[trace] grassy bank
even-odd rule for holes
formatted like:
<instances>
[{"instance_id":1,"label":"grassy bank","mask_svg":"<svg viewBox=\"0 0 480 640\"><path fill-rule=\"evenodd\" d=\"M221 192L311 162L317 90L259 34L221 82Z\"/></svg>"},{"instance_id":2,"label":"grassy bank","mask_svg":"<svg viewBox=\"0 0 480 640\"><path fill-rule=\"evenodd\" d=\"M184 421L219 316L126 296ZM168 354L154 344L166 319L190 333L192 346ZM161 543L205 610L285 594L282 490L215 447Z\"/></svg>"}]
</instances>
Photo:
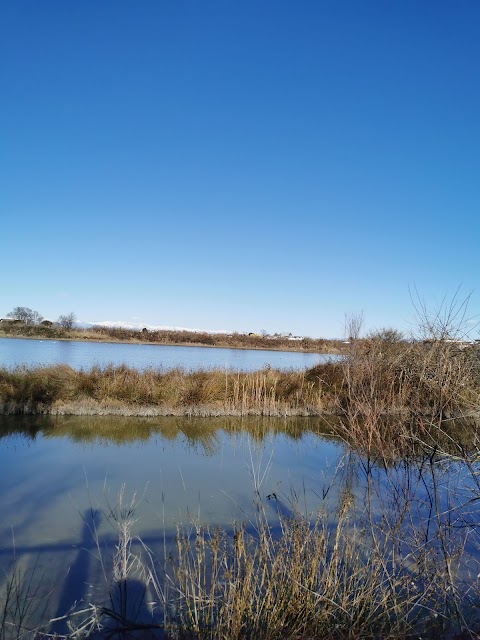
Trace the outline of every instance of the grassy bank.
<instances>
[{"instance_id":1,"label":"grassy bank","mask_svg":"<svg viewBox=\"0 0 480 640\"><path fill-rule=\"evenodd\" d=\"M1 323L0 328L0 337L40 339L71 340L102 342L114 342L184 346L199 346L244 349L258 349L292 351L302 351L324 353L340 353L343 349L343 343L337 340L315 339L306 337L299 340L292 340L283 336L272 337L236 333L228 334L215 334L203 332L163 330L157 331L143 331L119 328L94 326L86 329L66 329L59 326L31 325L8 323Z\"/></svg>"},{"instance_id":2,"label":"grassy bank","mask_svg":"<svg viewBox=\"0 0 480 640\"><path fill-rule=\"evenodd\" d=\"M186 372L180 369L164 371L149 370L142 372L123 366L95 367L87 371L76 371L66 365L30 369L20 368L13 371L0 370L0 411L5 414L18 413L46 413L87 415L92 414L155 415L317 415L328 406L321 397L322 389L315 376L311 377L308 372L284 372L268 369L252 373L233 373L219 370Z\"/></svg>"},{"instance_id":3,"label":"grassy bank","mask_svg":"<svg viewBox=\"0 0 480 640\"><path fill-rule=\"evenodd\" d=\"M147 410L153 415L203 413L209 415L289 415L319 415L326 412L343 414L351 418L358 416L372 421L378 416L406 411L415 415L423 414L437 418L475 413L480 405L480 349L472 347L463 349L446 342L419 343L395 342L371 339L353 343L342 360L320 364L305 371L278 370L268 367L259 371L246 373L223 370L186 371L181 369L138 371L123 365L77 371L65 365L32 368L0 369L0 412L5 413L68 413L67 406L76 407L75 413L122 413L142 415Z\"/></svg>"}]
</instances>

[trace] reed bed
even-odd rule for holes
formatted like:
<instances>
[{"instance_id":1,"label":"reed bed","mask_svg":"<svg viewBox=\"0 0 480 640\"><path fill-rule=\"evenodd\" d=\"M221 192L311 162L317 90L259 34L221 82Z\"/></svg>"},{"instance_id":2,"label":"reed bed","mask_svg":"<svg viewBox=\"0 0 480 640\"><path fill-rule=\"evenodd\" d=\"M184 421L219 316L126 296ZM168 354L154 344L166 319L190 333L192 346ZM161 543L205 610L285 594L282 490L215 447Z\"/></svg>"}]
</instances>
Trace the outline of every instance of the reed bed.
<instances>
[{"instance_id":1,"label":"reed bed","mask_svg":"<svg viewBox=\"0 0 480 640\"><path fill-rule=\"evenodd\" d=\"M120 413L146 415L186 414L223 415L317 415L329 407L318 381L308 379L305 372L266 369L252 373L235 373L218 370L188 372L178 369L163 371L149 370L142 372L123 366L94 367L88 371L76 371L66 366L54 366L31 369L19 368L12 371L0 370L0 411L5 414L14 413L74 413L78 414L101 413Z\"/></svg>"},{"instance_id":2,"label":"reed bed","mask_svg":"<svg viewBox=\"0 0 480 640\"><path fill-rule=\"evenodd\" d=\"M413 419L419 427L422 421L439 422L451 417L477 414L480 403L480 349L472 347L465 349L443 341L427 343L393 342L377 339L353 341L348 352L340 361L324 363L305 371L290 371L267 368L254 372L244 373L225 370L186 371L181 369L140 371L124 366L93 367L89 370L76 371L65 365L33 368L0 369L0 412L5 413L69 413L80 414L105 413L135 415L262 415L266 416L335 414L344 416L346 423L362 422L364 428L374 428L381 416L401 414Z\"/></svg>"}]
</instances>

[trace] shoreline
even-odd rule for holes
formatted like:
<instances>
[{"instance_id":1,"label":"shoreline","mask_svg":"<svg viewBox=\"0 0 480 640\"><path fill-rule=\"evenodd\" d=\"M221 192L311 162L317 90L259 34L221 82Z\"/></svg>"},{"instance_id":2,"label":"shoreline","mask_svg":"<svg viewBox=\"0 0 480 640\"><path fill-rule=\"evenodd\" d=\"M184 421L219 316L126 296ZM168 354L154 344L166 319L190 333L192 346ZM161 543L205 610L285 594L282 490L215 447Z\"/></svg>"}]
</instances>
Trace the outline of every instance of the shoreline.
<instances>
[{"instance_id":1,"label":"shoreline","mask_svg":"<svg viewBox=\"0 0 480 640\"><path fill-rule=\"evenodd\" d=\"M346 417L344 412L333 406L323 408L313 407L278 407L266 409L262 408L223 407L216 405L199 404L186 406L134 405L119 402L114 400L103 402L88 398L80 400L64 401L58 401L51 405L44 405L38 406L34 409L30 406L0 406L0 417L18 417L22 416L37 417L43 416L58 417L76 416L81 417L94 417L98 416L111 417L156 418L172 417L231 418L255 417L270 418L298 418L313 419L324 418L328 416L336 418ZM445 413L445 419L454 420L459 419L480 420L480 410L470 412L467 416L463 411ZM383 412L379 417L388 418L408 418L411 412L407 407ZM425 415L429 415L426 407Z\"/></svg>"},{"instance_id":2,"label":"shoreline","mask_svg":"<svg viewBox=\"0 0 480 640\"><path fill-rule=\"evenodd\" d=\"M253 345L249 346L233 346L226 344L210 344L186 342L156 341L148 341L132 339L119 339L115 340L107 337L84 337L79 336L65 337L34 336L24 335L9 335L0 331L0 339L16 339L27 340L77 342L82 343L89 342L93 344L101 343L112 344L127 344L147 346L188 347L237 350L268 351L294 353L309 353L323 355L341 355L342 351L333 347L329 351L314 349L308 349L280 347L261 347Z\"/></svg>"},{"instance_id":3,"label":"shoreline","mask_svg":"<svg viewBox=\"0 0 480 640\"><path fill-rule=\"evenodd\" d=\"M333 411L299 408L279 408L268 410L256 409L228 408L212 405L196 405L173 407L169 406L141 405L134 406L115 402L110 403L99 402L90 399L81 401L60 401L50 406L42 406L32 410L27 406L23 407L18 411L19 407L5 408L0 407L0 416L100 416L148 418L173 417L203 417L207 418L228 417L240 418L248 417L287 418L291 417L318 418L328 415L337 415Z\"/></svg>"}]
</instances>

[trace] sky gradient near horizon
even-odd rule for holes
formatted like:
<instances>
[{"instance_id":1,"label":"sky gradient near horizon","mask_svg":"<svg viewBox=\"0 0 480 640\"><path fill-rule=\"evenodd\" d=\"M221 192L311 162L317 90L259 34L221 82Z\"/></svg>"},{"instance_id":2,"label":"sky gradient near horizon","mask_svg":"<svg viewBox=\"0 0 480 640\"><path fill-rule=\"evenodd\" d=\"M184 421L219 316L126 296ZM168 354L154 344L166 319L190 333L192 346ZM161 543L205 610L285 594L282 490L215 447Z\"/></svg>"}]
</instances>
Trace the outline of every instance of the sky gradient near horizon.
<instances>
[{"instance_id":1,"label":"sky gradient near horizon","mask_svg":"<svg viewBox=\"0 0 480 640\"><path fill-rule=\"evenodd\" d=\"M52 320L72 310L84 322L115 321L215 330L290 332L299 335L342 337L345 313L364 311L367 330L391 325L409 331L413 319L412 292L416 290L431 309L461 286L460 297L473 291L468 315L479 315L480 157L480 3L475 1L355 0L257 1L127 0L17 0L0 6L0 201L2 264L0 275L0 317L18 305L33 308Z\"/></svg>"}]
</instances>

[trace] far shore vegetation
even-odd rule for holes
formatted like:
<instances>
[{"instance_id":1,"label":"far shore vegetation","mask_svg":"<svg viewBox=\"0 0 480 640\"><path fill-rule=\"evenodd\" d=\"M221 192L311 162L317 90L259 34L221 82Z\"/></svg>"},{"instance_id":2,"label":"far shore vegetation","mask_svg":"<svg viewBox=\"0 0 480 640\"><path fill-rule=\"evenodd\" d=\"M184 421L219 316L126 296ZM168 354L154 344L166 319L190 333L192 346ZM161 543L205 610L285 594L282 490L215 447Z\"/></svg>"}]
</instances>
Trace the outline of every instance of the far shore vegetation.
<instances>
[{"instance_id":1,"label":"far shore vegetation","mask_svg":"<svg viewBox=\"0 0 480 640\"><path fill-rule=\"evenodd\" d=\"M265 332L234 333L218 333L182 330L167 330L131 329L118 327L96 326L81 329L76 323L76 317L73 312L59 316L56 322L45 320L41 314L26 307L16 307L7 317L0 319L0 337L87 341L100 342L121 342L126 343L215 347L245 349L258 349L292 351L301 351L336 354L343 350L344 342L340 340L294 336L290 334L276 334L270 335Z\"/></svg>"}]
</instances>

